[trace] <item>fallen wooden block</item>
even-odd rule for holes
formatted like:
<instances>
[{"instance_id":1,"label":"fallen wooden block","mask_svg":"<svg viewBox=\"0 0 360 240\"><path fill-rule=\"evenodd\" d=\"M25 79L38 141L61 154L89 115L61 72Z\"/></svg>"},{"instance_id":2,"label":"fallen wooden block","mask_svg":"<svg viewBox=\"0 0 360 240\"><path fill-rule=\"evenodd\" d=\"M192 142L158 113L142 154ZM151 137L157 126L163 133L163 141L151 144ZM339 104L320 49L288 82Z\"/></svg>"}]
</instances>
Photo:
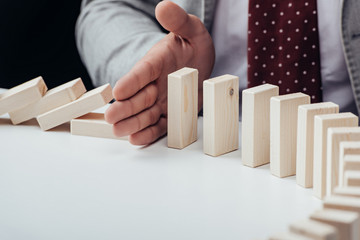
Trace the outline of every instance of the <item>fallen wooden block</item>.
<instances>
[{"instance_id":1,"label":"fallen wooden block","mask_svg":"<svg viewBox=\"0 0 360 240\"><path fill-rule=\"evenodd\" d=\"M0 95L0 116L7 113L18 110L27 106L28 105L33 103L39 100L44 95L47 90L47 87L42 77L38 77L34 79L17 86L8 90Z\"/></svg>"},{"instance_id":2,"label":"fallen wooden block","mask_svg":"<svg viewBox=\"0 0 360 240\"><path fill-rule=\"evenodd\" d=\"M346 170L352 170L350 169L356 170L360 170L360 164L357 163L360 161L360 141L346 141L344 142L340 142L340 147L339 166L340 170L339 171L339 186L343 186L344 180L343 172ZM347 160L347 166L344 166L345 162L345 157Z\"/></svg>"},{"instance_id":3,"label":"fallen wooden block","mask_svg":"<svg viewBox=\"0 0 360 240\"><path fill-rule=\"evenodd\" d=\"M168 75L168 113L167 117L168 121L168 136L167 134L168 147L173 148L182 149L197 140L197 130L198 108L198 70L190 68L183 68Z\"/></svg>"},{"instance_id":4,"label":"fallen wooden block","mask_svg":"<svg viewBox=\"0 0 360 240\"><path fill-rule=\"evenodd\" d=\"M358 117L351 113L339 113L337 114L331 114L319 115L315 116L314 125L314 157L313 180L314 196L315 196L321 199L326 195L326 182L327 160L327 140L328 128L333 127L353 127L357 126L358 122Z\"/></svg>"},{"instance_id":5,"label":"fallen wooden block","mask_svg":"<svg viewBox=\"0 0 360 240\"><path fill-rule=\"evenodd\" d=\"M295 94L281 95L283 96L272 97L270 101L270 168L272 174L278 177L285 177L293 175L296 173L296 160L297 130L298 110L298 106L310 103L310 97L302 93L293 93Z\"/></svg>"},{"instance_id":6,"label":"fallen wooden block","mask_svg":"<svg viewBox=\"0 0 360 240\"><path fill-rule=\"evenodd\" d=\"M334 227L330 225L323 223L311 220L304 220L291 224L289 228L291 232L296 234L314 239L321 240L333 240L338 239L340 240L338 230Z\"/></svg>"},{"instance_id":7,"label":"fallen wooden block","mask_svg":"<svg viewBox=\"0 0 360 240\"><path fill-rule=\"evenodd\" d=\"M297 141L296 160L296 178L297 184L303 187L308 188L313 187L313 168L314 146L314 119L315 115L330 114L339 112L339 106L331 102L325 102L321 103L304 105L299 106L298 111Z\"/></svg>"},{"instance_id":8,"label":"fallen wooden block","mask_svg":"<svg viewBox=\"0 0 360 240\"><path fill-rule=\"evenodd\" d=\"M326 172L327 178L326 183L327 181L327 188L326 192L329 197L332 194L333 190L339 183L339 166L340 146L340 142L345 141L360 141L360 127L341 127L337 128L328 128L327 152L328 150L327 159L327 168Z\"/></svg>"},{"instance_id":9,"label":"fallen wooden block","mask_svg":"<svg viewBox=\"0 0 360 240\"><path fill-rule=\"evenodd\" d=\"M344 175L345 181L345 187L360 187L360 171L359 171L347 170L349 171L345 171Z\"/></svg>"},{"instance_id":10,"label":"fallen wooden block","mask_svg":"<svg viewBox=\"0 0 360 240\"><path fill-rule=\"evenodd\" d=\"M74 101L54 109L38 116L37 119L42 130L48 130L55 127L60 125L73 119L82 116L107 104L113 99L111 86L108 83L102 86L85 93L78 99Z\"/></svg>"},{"instance_id":11,"label":"fallen wooden block","mask_svg":"<svg viewBox=\"0 0 360 240\"><path fill-rule=\"evenodd\" d=\"M335 187L333 193L335 195L341 196L356 197L360 198L360 187L348 187L342 186L340 187Z\"/></svg>"},{"instance_id":12,"label":"fallen wooden block","mask_svg":"<svg viewBox=\"0 0 360 240\"><path fill-rule=\"evenodd\" d=\"M279 233L274 235L269 238L269 240L313 240L313 238L311 238L303 236L293 233L287 232L289 233Z\"/></svg>"},{"instance_id":13,"label":"fallen wooden block","mask_svg":"<svg viewBox=\"0 0 360 240\"><path fill-rule=\"evenodd\" d=\"M310 219L330 225L335 227L338 231L339 236L338 239L341 240L359 240L360 235L359 234L359 229L360 222L359 215L355 212L346 211L330 209L326 209L324 210L320 210L315 212L311 214Z\"/></svg>"},{"instance_id":14,"label":"fallen wooden block","mask_svg":"<svg viewBox=\"0 0 360 240\"><path fill-rule=\"evenodd\" d=\"M239 141L239 81L238 77L230 75L224 75L222 76L210 79L203 82L204 101L203 102L203 129L204 149L204 153L213 156L218 156L238 149Z\"/></svg>"},{"instance_id":15,"label":"fallen wooden block","mask_svg":"<svg viewBox=\"0 0 360 240\"><path fill-rule=\"evenodd\" d=\"M252 167L256 167L270 162L270 98L279 95L279 87L271 84L266 84L247 89L242 92L242 163L247 166Z\"/></svg>"},{"instance_id":16,"label":"fallen wooden block","mask_svg":"<svg viewBox=\"0 0 360 240\"><path fill-rule=\"evenodd\" d=\"M10 118L13 124L18 124L26 121L36 117L55 108L56 108L73 101L80 97L80 96L86 92L86 89L81 79L79 78L47 91L43 97L34 103L30 104L23 108L9 113Z\"/></svg>"},{"instance_id":17,"label":"fallen wooden block","mask_svg":"<svg viewBox=\"0 0 360 240\"><path fill-rule=\"evenodd\" d=\"M74 119L71 120L71 134L74 135L94 137L104 138L117 139L125 140L128 138L126 137L116 137L113 132L113 125L106 122L104 116L104 115L105 114L92 112L78 118Z\"/></svg>"}]
</instances>

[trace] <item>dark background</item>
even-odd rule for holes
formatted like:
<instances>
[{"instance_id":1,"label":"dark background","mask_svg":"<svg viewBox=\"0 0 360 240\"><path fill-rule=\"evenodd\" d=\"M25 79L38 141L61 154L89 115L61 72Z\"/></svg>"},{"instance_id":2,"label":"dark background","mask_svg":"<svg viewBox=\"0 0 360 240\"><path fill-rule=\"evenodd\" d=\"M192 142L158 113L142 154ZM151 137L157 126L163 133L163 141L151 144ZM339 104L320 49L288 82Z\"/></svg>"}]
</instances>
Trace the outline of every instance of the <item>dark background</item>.
<instances>
[{"instance_id":1,"label":"dark background","mask_svg":"<svg viewBox=\"0 0 360 240\"><path fill-rule=\"evenodd\" d=\"M81 0L64 0L60 1L50 0L0 0L0 88L9 88L13 87L38 76L43 77L49 89L74 79L78 77L82 78L88 90L93 87L88 74L80 59L75 42L75 23L80 11Z\"/></svg>"}]
</instances>

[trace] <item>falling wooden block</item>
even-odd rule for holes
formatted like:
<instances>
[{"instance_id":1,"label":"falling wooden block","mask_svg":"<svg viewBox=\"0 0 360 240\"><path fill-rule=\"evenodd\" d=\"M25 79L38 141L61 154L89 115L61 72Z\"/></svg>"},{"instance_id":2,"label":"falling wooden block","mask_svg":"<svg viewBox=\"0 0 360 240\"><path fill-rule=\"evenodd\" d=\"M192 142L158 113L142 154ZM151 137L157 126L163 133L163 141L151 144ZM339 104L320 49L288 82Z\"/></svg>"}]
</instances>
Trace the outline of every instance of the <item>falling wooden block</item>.
<instances>
[{"instance_id":1,"label":"falling wooden block","mask_svg":"<svg viewBox=\"0 0 360 240\"><path fill-rule=\"evenodd\" d=\"M343 186L339 187L335 187L333 191L333 194L336 195L341 196L356 197L360 198L360 187L346 187Z\"/></svg>"},{"instance_id":2,"label":"falling wooden block","mask_svg":"<svg viewBox=\"0 0 360 240\"><path fill-rule=\"evenodd\" d=\"M315 196L321 199L325 196L326 192L326 182L327 160L327 140L328 128L333 127L348 127L357 126L358 122L358 117L351 113L341 113L337 114L331 114L319 115L315 116L314 125L314 159L313 180L314 196Z\"/></svg>"},{"instance_id":3,"label":"falling wooden block","mask_svg":"<svg viewBox=\"0 0 360 240\"><path fill-rule=\"evenodd\" d=\"M78 99L74 101L54 109L38 116L37 119L42 130L48 130L55 127L60 125L73 119L82 116L107 104L113 99L111 86L108 83L102 86L85 93Z\"/></svg>"},{"instance_id":4,"label":"falling wooden block","mask_svg":"<svg viewBox=\"0 0 360 240\"><path fill-rule=\"evenodd\" d=\"M289 232L287 233L279 233L274 235L269 238L269 240L313 240L313 238L311 238L299 235L294 233Z\"/></svg>"},{"instance_id":5,"label":"falling wooden block","mask_svg":"<svg viewBox=\"0 0 360 240\"><path fill-rule=\"evenodd\" d=\"M318 240L336 240L336 239L340 240L338 230L334 227L330 225L323 223L311 220L304 220L291 224L289 228L291 232L303 236Z\"/></svg>"},{"instance_id":6,"label":"falling wooden block","mask_svg":"<svg viewBox=\"0 0 360 240\"><path fill-rule=\"evenodd\" d=\"M106 122L103 113L96 113L92 112L85 115L75 119L71 120L71 134L75 135L104 138L117 139L127 140L127 137L116 137L113 132L113 125Z\"/></svg>"},{"instance_id":7,"label":"falling wooden block","mask_svg":"<svg viewBox=\"0 0 360 240\"><path fill-rule=\"evenodd\" d=\"M242 92L242 163L247 166L252 167L256 167L270 162L270 98L279 95L279 87L269 84L266 84L247 89Z\"/></svg>"},{"instance_id":8,"label":"falling wooden block","mask_svg":"<svg viewBox=\"0 0 360 240\"><path fill-rule=\"evenodd\" d=\"M302 93L293 93L295 94L281 95L283 96L272 97L270 103L270 168L272 174L278 177L285 177L293 175L296 173L296 160L297 130L298 110L298 106L310 103L310 97Z\"/></svg>"},{"instance_id":9,"label":"falling wooden block","mask_svg":"<svg viewBox=\"0 0 360 240\"><path fill-rule=\"evenodd\" d=\"M338 231L339 236L338 239L341 240L359 240L360 235L359 234L359 228L360 222L359 215L355 212L346 211L330 209L326 209L324 210L320 210L313 213L310 217L310 219L330 225L335 227Z\"/></svg>"},{"instance_id":10,"label":"falling wooden block","mask_svg":"<svg viewBox=\"0 0 360 240\"><path fill-rule=\"evenodd\" d=\"M189 145L197 140L197 127L198 105L198 70L190 68L184 68L168 75L168 113L167 117L168 121L168 133L167 137L168 143L168 147L173 148L181 149Z\"/></svg>"},{"instance_id":11,"label":"falling wooden block","mask_svg":"<svg viewBox=\"0 0 360 240\"><path fill-rule=\"evenodd\" d=\"M360 170L360 141L347 141L343 142L340 142L340 146L339 167L339 186L343 186L344 179L343 172L346 170L352 170L350 169L356 170ZM344 164L347 164L347 166L344 166ZM347 159L345 163L345 158Z\"/></svg>"},{"instance_id":12,"label":"falling wooden block","mask_svg":"<svg viewBox=\"0 0 360 240\"><path fill-rule=\"evenodd\" d=\"M80 96L86 92L86 89L81 79L79 78L47 91L46 93L40 100L28 105L21 109L9 113L11 120L13 124L18 124L26 121L36 117L39 115L73 101L80 97Z\"/></svg>"},{"instance_id":13,"label":"falling wooden block","mask_svg":"<svg viewBox=\"0 0 360 240\"><path fill-rule=\"evenodd\" d=\"M238 77L230 75L224 75L222 76L210 79L203 82L204 99L203 104L203 122L204 153L213 156L218 156L231 151L238 149L239 141L239 81Z\"/></svg>"},{"instance_id":14,"label":"falling wooden block","mask_svg":"<svg viewBox=\"0 0 360 240\"><path fill-rule=\"evenodd\" d=\"M345 171L344 175L345 181L344 183L345 187L360 187L360 171L356 171L348 170L349 171Z\"/></svg>"},{"instance_id":15,"label":"falling wooden block","mask_svg":"<svg viewBox=\"0 0 360 240\"><path fill-rule=\"evenodd\" d=\"M328 128L327 151L327 167L326 174L327 178L326 183L327 188L326 192L329 197L332 193L333 189L339 184L339 166L340 146L340 142L345 141L360 141L360 127L341 127L337 128Z\"/></svg>"},{"instance_id":16,"label":"falling wooden block","mask_svg":"<svg viewBox=\"0 0 360 240\"><path fill-rule=\"evenodd\" d=\"M44 95L47 90L47 87L42 77L38 77L8 90L0 95L0 116L7 113L18 110L27 106L28 105L33 103L39 100Z\"/></svg>"},{"instance_id":17,"label":"falling wooden block","mask_svg":"<svg viewBox=\"0 0 360 240\"><path fill-rule=\"evenodd\" d=\"M314 145L314 119L315 115L330 114L339 112L339 106L331 102L325 102L323 103L311 104L299 106L298 111L297 141L296 170L296 178L297 184L303 187L309 188L313 186L313 167Z\"/></svg>"},{"instance_id":18,"label":"falling wooden block","mask_svg":"<svg viewBox=\"0 0 360 240\"><path fill-rule=\"evenodd\" d=\"M324 206L324 209L332 209L348 211L354 212L358 214L359 216L360 212L360 199L355 197L349 197L339 196L333 195L333 196L325 198L323 206ZM356 227L359 232L360 226L360 222Z\"/></svg>"}]
</instances>

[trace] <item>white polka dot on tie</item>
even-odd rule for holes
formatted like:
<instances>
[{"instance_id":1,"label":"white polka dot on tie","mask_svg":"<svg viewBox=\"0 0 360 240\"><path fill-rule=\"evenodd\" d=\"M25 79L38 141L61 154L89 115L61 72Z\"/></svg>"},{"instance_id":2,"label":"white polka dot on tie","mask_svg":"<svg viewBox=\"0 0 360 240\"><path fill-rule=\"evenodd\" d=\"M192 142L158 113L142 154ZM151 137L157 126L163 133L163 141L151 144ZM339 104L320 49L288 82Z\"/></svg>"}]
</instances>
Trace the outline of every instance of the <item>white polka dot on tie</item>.
<instances>
[{"instance_id":1,"label":"white polka dot on tie","mask_svg":"<svg viewBox=\"0 0 360 240\"><path fill-rule=\"evenodd\" d=\"M298 32L300 31L298 27L295 31Z\"/></svg>"},{"instance_id":2,"label":"white polka dot on tie","mask_svg":"<svg viewBox=\"0 0 360 240\"><path fill-rule=\"evenodd\" d=\"M274 42L276 40L273 38L271 38L271 42Z\"/></svg>"},{"instance_id":3,"label":"white polka dot on tie","mask_svg":"<svg viewBox=\"0 0 360 240\"><path fill-rule=\"evenodd\" d=\"M257 39L255 39L256 44L258 42L260 41Z\"/></svg>"},{"instance_id":4,"label":"white polka dot on tie","mask_svg":"<svg viewBox=\"0 0 360 240\"><path fill-rule=\"evenodd\" d=\"M290 36L289 38L288 36L287 41L289 41L290 43L291 39Z\"/></svg>"},{"instance_id":5,"label":"white polka dot on tie","mask_svg":"<svg viewBox=\"0 0 360 240\"><path fill-rule=\"evenodd\" d=\"M271 23L272 25L276 25L274 24L277 22L273 21Z\"/></svg>"},{"instance_id":6,"label":"white polka dot on tie","mask_svg":"<svg viewBox=\"0 0 360 240\"><path fill-rule=\"evenodd\" d=\"M284 14L284 12L280 12L280 16L283 16Z\"/></svg>"},{"instance_id":7,"label":"white polka dot on tie","mask_svg":"<svg viewBox=\"0 0 360 240\"><path fill-rule=\"evenodd\" d=\"M266 34L267 32L267 30L263 30L263 33Z\"/></svg>"},{"instance_id":8,"label":"white polka dot on tie","mask_svg":"<svg viewBox=\"0 0 360 240\"><path fill-rule=\"evenodd\" d=\"M255 21L255 25L259 25L259 24L258 20L256 23Z\"/></svg>"},{"instance_id":9,"label":"white polka dot on tie","mask_svg":"<svg viewBox=\"0 0 360 240\"><path fill-rule=\"evenodd\" d=\"M283 33L283 29L280 29L279 32L282 33Z\"/></svg>"},{"instance_id":10,"label":"white polka dot on tie","mask_svg":"<svg viewBox=\"0 0 360 240\"><path fill-rule=\"evenodd\" d=\"M306 19L305 18L304 23L308 23L308 20Z\"/></svg>"},{"instance_id":11,"label":"white polka dot on tie","mask_svg":"<svg viewBox=\"0 0 360 240\"><path fill-rule=\"evenodd\" d=\"M258 4L257 3L255 7L258 8L261 6Z\"/></svg>"},{"instance_id":12,"label":"white polka dot on tie","mask_svg":"<svg viewBox=\"0 0 360 240\"><path fill-rule=\"evenodd\" d=\"M297 10L296 15L300 15L300 11L298 11Z\"/></svg>"},{"instance_id":13,"label":"white polka dot on tie","mask_svg":"<svg viewBox=\"0 0 360 240\"><path fill-rule=\"evenodd\" d=\"M277 82L280 84L282 84L282 81L280 80Z\"/></svg>"},{"instance_id":14,"label":"white polka dot on tie","mask_svg":"<svg viewBox=\"0 0 360 240\"><path fill-rule=\"evenodd\" d=\"M258 76L258 73L256 72L255 71L254 76Z\"/></svg>"},{"instance_id":15,"label":"white polka dot on tie","mask_svg":"<svg viewBox=\"0 0 360 240\"><path fill-rule=\"evenodd\" d=\"M265 47L263 47L263 51L266 51L268 49Z\"/></svg>"},{"instance_id":16,"label":"white polka dot on tie","mask_svg":"<svg viewBox=\"0 0 360 240\"><path fill-rule=\"evenodd\" d=\"M274 76L274 72L271 72L270 75L273 76Z\"/></svg>"},{"instance_id":17,"label":"white polka dot on tie","mask_svg":"<svg viewBox=\"0 0 360 240\"><path fill-rule=\"evenodd\" d=\"M305 2L305 6L308 6L310 4L307 2Z\"/></svg>"},{"instance_id":18,"label":"white polka dot on tie","mask_svg":"<svg viewBox=\"0 0 360 240\"><path fill-rule=\"evenodd\" d=\"M248 64L248 68L251 68L251 66L252 65Z\"/></svg>"},{"instance_id":19,"label":"white polka dot on tie","mask_svg":"<svg viewBox=\"0 0 360 240\"><path fill-rule=\"evenodd\" d=\"M254 58L255 59L257 60L258 58L257 54Z\"/></svg>"},{"instance_id":20,"label":"white polka dot on tie","mask_svg":"<svg viewBox=\"0 0 360 240\"><path fill-rule=\"evenodd\" d=\"M295 48L297 51L299 48L299 46L296 45Z\"/></svg>"},{"instance_id":21,"label":"white polka dot on tie","mask_svg":"<svg viewBox=\"0 0 360 240\"><path fill-rule=\"evenodd\" d=\"M314 62L312 62L312 66L315 66L317 64Z\"/></svg>"},{"instance_id":22,"label":"white polka dot on tie","mask_svg":"<svg viewBox=\"0 0 360 240\"><path fill-rule=\"evenodd\" d=\"M251 51L251 48L248 48L248 51Z\"/></svg>"},{"instance_id":23,"label":"white polka dot on tie","mask_svg":"<svg viewBox=\"0 0 360 240\"><path fill-rule=\"evenodd\" d=\"M281 67L282 67L282 63L279 63L278 66Z\"/></svg>"},{"instance_id":24,"label":"white polka dot on tie","mask_svg":"<svg viewBox=\"0 0 360 240\"><path fill-rule=\"evenodd\" d=\"M307 54L303 54L303 57L306 58L307 56Z\"/></svg>"},{"instance_id":25,"label":"white polka dot on tie","mask_svg":"<svg viewBox=\"0 0 360 240\"><path fill-rule=\"evenodd\" d=\"M288 24L291 24L293 22L290 20L288 20Z\"/></svg>"},{"instance_id":26,"label":"white polka dot on tie","mask_svg":"<svg viewBox=\"0 0 360 240\"><path fill-rule=\"evenodd\" d=\"M290 89L288 88L287 87L286 92L290 92Z\"/></svg>"},{"instance_id":27,"label":"white polka dot on tie","mask_svg":"<svg viewBox=\"0 0 360 240\"><path fill-rule=\"evenodd\" d=\"M315 49L316 49L316 45L312 45L312 48Z\"/></svg>"},{"instance_id":28,"label":"white polka dot on tie","mask_svg":"<svg viewBox=\"0 0 360 240\"><path fill-rule=\"evenodd\" d=\"M316 10L314 10L313 13L314 15L317 14Z\"/></svg>"},{"instance_id":29,"label":"white polka dot on tie","mask_svg":"<svg viewBox=\"0 0 360 240\"><path fill-rule=\"evenodd\" d=\"M281 51L283 49L282 45L281 47L280 45L278 49Z\"/></svg>"},{"instance_id":30,"label":"white polka dot on tie","mask_svg":"<svg viewBox=\"0 0 360 240\"><path fill-rule=\"evenodd\" d=\"M274 55L271 55L270 58L273 59L274 59Z\"/></svg>"},{"instance_id":31,"label":"white polka dot on tie","mask_svg":"<svg viewBox=\"0 0 360 240\"><path fill-rule=\"evenodd\" d=\"M265 11L264 16L265 17L268 15Z\"/></svg>"},{"instance_id":32,"label":"white polka dot on tie","mask_svg":"<svg viewBox=\"0 0 360 240\"><path fill-rule=\"evenodd\" d=\"M285 75L288 75L289 77L290 73L289 71L285 73L287 74Z\"/></svg>"},{"instance_id":33,"label":"white polka dot on tie","mask_svg":"<svg viewBox=\"0 0 360 240\"><path fill-rule=\"evenodd\" d=\"M306 37L304 37L304 41L307 41L308 38Z\"/></svg>"},{"instance_id":34,"label":"white polka dot on tie","mask_svg":"<svg viewBox=\"0 0 360 240\"><path fill-rule=\"evenodd\" d=\"M316 28L314 28L311 30L315 32L316 30Z\"/></svg>"},{"instance_id":35,"label":"white polka dot on tie","mask_svg":"<svg viewBox=\"0 0 360 240\"><path fill-rule=\"evenodd\" d=\"M307 73L307 71L303 71L303 75L306 75Z\"/></svg>"},{"instance_id":36,"label":"white polka dot on tie","mask_svg":"<svg viewBox=\"0 0 360 240\"><path fill-rule=\"evenodd\" d=\"M265 68L266 68L266 64L263 64L262 67Z\"/></svg>"},{"instance_id":37,"label":"white polka dot on tie","mask_svg":"<svg viewBox=\"0 0 360 240\"><path fill-rule=\"evenodd\" d=\"M262 81L262 84L265 84L266 82L267 81Z\"/></svg>"},{"instance_id":38,"label":"white polka dot on tie","mask_svg":"<svg viewBox=\"0 0 360 240\"><path fill-rule=\"evenodd\" d=\"M289 53L286 57L289 59L291 56Z\"/></svg>"},{"instance_id":39,"label":"white polka dot on tie","mask_svg":"<svg viewBox=\"0 0 360 240\"><path fill-rule=\"evenodd\" d=\"M298 82L298 80L296 80L293 82L297 84Z\"/></svg>"},{"instance_id":40,"label":"white polka dot on tie","mask_svg":"<svg viewBox=\"0 0 360 240\"><path fill-rule=\"evenodd\" d=\"M315 82L315 79L314 78L310 81Z\"/></svg>"},{"instance_id":41,"label":"white polka dot on tie","mask_svg":"<svg viewBox=\"0 0 360 240\"><path fill-rule=\"evenodd\" d=\"M275 2L274 4L273 2L272 7L275 8L276 6Z\"/></svg>"},{"instance_id":42,"label":"white polka dot on tie","mask_svg":"<svg viewBox=\"0 0 360 240\"><path fill-rule=\"evenodd\" d=\"M315 97L316 96L312 95L312 99L315 99Z\"/></svg>"},{"instance_id":43,"label":"white polka dot on tie","mask_svg":"<svg viewBox=\"0 0 360 240\"><path fill-rule=\"evenodd\" d=\"M249 29L248 34L251 34L251 31Z\"/></svg>"},{"instance_id":44,"label":"white polka dot on tie","mask_svg":"<svg viewBox=\"0 0 360 240\"><path fill-rule=\"evenodd\" d=\"M307 88L303 88L303 91L307 91Z\"/></svg>"},{"instance_id":45,"label":"white polka dot on tie","mask_svg":"<svg viewBox=\"0 0 360 240\"><path fill-rule=\"evenodd\" d=\"M298 67L299 64L297 62L293 64L295 65L293 66Z\"/></svg>"},{"instance_id":46,"label":"white polka dot on tie","mask_svg":"<svg viewBox=\"0 0 360 240\"><path fill-rule=\"evenodd\" d=\"M248 15L250 18L252 16L250 12Z\"/></svg>"},{"instance_id":47,"label":"white polka dot on tie","mask_svg":"<svg viewBox=\"0 0 360 240\"><path fill-rule=\"evenodd\" d=\"M292 3L290 3L289 2L288 7L292 7Z\"/></svg>"}]
</instances>

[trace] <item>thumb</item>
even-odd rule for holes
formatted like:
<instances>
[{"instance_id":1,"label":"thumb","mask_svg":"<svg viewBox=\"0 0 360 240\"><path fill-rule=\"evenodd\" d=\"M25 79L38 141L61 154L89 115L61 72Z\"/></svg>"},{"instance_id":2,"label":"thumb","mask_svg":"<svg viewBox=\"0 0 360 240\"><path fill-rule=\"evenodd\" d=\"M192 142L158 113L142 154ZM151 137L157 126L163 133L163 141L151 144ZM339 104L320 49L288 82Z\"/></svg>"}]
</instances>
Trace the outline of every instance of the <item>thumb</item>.
<instances>
[{"instance_id":1,"label":"thumb","mask_svg":"<svg viewBox=\"0 0 360 240\"><path fill-rule=\"evenodd\" d=\"M158 21L165 29L190 41L194 38L200 35L208 34L207 30L204 25L199 18L193 15L185 13L185 10L180 7L176 4L170 1L162 1L156 6L155 13L156 17Z\"/></svg>"}]
</instances>

